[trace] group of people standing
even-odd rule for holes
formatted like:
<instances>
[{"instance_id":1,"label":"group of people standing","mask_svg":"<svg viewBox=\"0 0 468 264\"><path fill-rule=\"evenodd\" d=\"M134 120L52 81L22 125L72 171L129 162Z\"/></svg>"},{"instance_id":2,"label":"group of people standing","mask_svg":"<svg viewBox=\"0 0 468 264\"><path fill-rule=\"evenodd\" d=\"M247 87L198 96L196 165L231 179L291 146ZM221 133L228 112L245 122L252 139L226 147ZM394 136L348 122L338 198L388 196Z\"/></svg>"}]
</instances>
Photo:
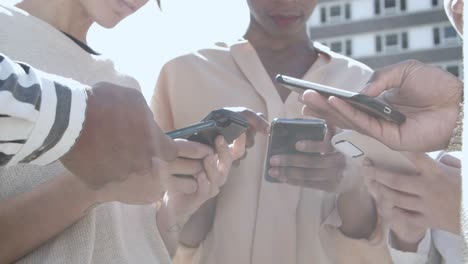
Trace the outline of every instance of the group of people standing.
<instances>
[{"instance_id":1,"label":"group of people standing","mask_svg":"<svg viewBox=\"0 0 468 264\"><path fill-rule=\"evenodd\" d=\"M198 263L202 264L235 263L462 263L462 240L460 220L461 188L460 160L450 155L434 161L425 152L440 150L460 150L463 82L443 70L414 61L404 62L375 71L314 41L307 33L306 23L317 5L317 0L247 0L251 19L245 35L234 43L221 43L169 61L162 69L149 108L142 96L137 80L116 71L111 61L91 48L85 38L94 22L109 29L145 5L149 0L23 0L15 6L0 5L0 58L0 162L0 173L0 263ZM395 150L403 151L418 170L412 176L376 167L373 163L353 164L330 144L331 136L343 129L351 129L373 137ZM311 90L298 96L273 81L277 73L379 97L406 115L407 121L400 126L370 117L337 98L326 98ZM184 140L171 140L163 133L195 123L212 110L233 106L249 120L250 129L229 145L220 135L214 147ZM268 122L275 118L300 118L305 116L327 120L328 133L322 142L300 141L295 145L300 154L272 156L268 172L264 167L267 143ZM444 7L459 33L463 34L463 1L447 0ZM281 183L264 181L265 172ZM178 174L193 175L181 179Z\"/></svg>"}]
</instances>

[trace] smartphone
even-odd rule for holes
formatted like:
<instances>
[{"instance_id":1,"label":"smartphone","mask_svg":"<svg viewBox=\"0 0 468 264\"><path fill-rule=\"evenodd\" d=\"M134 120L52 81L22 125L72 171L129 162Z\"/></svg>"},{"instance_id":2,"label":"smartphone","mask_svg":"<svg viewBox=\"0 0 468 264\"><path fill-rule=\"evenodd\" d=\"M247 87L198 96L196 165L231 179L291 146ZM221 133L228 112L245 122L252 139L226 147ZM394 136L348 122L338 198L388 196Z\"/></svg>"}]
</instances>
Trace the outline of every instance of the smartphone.
<instances>
[{"instance_id":1,"label":"smartphone","mask_svg":"<svg viewBox=\"0 0 468 264\"><path fill-rule=\"evenodd\" d=\"M270 133L269 135L267 153L265 163L265 173L264 178L269 182L278 182L278 180L271 177L268 173L270 166L270 159L273 155L303 153L296 150L296 142L302 140L322 141L324 138L327 130L325 122L323 120L299 119L274 119L271 124ZM312 153L310 155L316 155L318 154Z\"/></svg>"},{"instance_id":2,"label":"smartphone","mask_svg":"<svg viewBox=\"0 0 468 264\"><path fill-rule=\"evenodd\" d=\"M198 123L193 125L167 133L168 136L174 139L180 138L198 142L204 144L214 147L214 143L215 139L218 135L222 135L229 144L231 143L248 129L248 121L239 113L225 109L219 109L209 113L209 114Z\"/></svg>"},{"instance_id":3,"label":"smartphone","mask_svg":"<svg viewBox=\"0 0 468 264\"><path fill-rule=\"evenodd\" d=\"M306 81L299 79L279 74L275 79L277 83L285 85L285 87L295 92L302 93L306 90L311 89L325 96L335 96L344 100L360 110L377 118L383 119L397 124L401 124L405 122L406 118L403 114L392 108L388 105L374 98L358 93L344 90L328 86Z\"/></svg>"},{"instance_id":4,"label":"smartphone","mask_svg":"<svg viewBox=\"0 0 468 264\"><path fill-rule=\"evenodd\" d=\"M334 136L331 140L332 143L335 148L353 161L361 165L364 159L368 159L377 167L406 174L411 174L418 171L411 161L406 158L401 152L393 150L375 139L351 130L344 130Z\"/></svg>"},{"instance_id":5,"label":"smartphone","mask_svg":"<svg viewBox=\"0 0 468 264\"><path fill-rule=\"evenodd\" d=\"M219 109L209 113L209 114L198 123L191 125L187 127L172 131L166 134L173 139L179 138L197 142L214 147L215 145L215 140L218 135L222 135L225 139L227 143L231 143L248 129L248 121L239 113L225 109ZM177 174L174 176L181 178L192 178L192 175L187 175Z\"/></svg>"}]
</instances>

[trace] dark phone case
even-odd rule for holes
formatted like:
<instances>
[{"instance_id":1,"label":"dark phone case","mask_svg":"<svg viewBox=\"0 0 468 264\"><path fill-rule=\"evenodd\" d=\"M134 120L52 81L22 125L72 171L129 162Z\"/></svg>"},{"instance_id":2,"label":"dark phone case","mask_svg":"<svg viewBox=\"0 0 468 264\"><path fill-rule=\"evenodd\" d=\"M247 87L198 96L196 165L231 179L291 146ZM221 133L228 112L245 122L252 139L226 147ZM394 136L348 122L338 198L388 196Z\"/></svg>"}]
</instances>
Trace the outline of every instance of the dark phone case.
<instances>
[{"instance_id":1,"label":"dark phone case","mask_svg":"<svg viewBox=\"0 0 468 264\"><path fill-rule=\"evenodd\" d=\"M215 139L218 135L222 135L229 144L233 142L238 137L248 129L248 122L241 114L225 109L220 109L211 112L199 123L180 129L167 133L167 135L174 139L177 138L181 138L201 143L214 147L214 143ZM177 174L176 177L185 178L192 178L192 175L185 175Z\"/></svg>"},{"instance_id":2,"label":"dark phone case","mask_svg":"<svg viewBox=\"0 0 468 264\"><path fill-rule=\"evenodd\" d=\"M299 119L274 119L271 125L270 135L269 137L267 154L265 162L265 179L269 182L277 182L279 181L269 176L268 171L270 167L269 161L272 156L280 154L290 154L299 153L304 154L304 153L297 151L295 146L297 141L302 140L322 141L324 139L326 132L326 126L325 122L321 120ZM311 153L312 156L317 154Z\"/></svg>"},{"instance_id":3,"label":"dark phone case","mask_svg":"<svg viewBox=\"0 0 468 264\"><path fill-rule=\"evenodd\" d=\"M349 98L348 102L354 106L362 111L367 113L372 116L386 120L397 124L401 124L406 121L406 117L402 114L383 103L382 103L371 97L362 94L358 94Z\"/></svg>"},{"instance_id":4,"label":"dark phone case","mask_svg":"<svg viewBox=\"0 0 468 264\"><path fill-rule=\"evenodd\" d=\"M224 109L221 109L213 111L200 122L194 125L167 133L171 138L182 138L211 146L214 146L214 140L219 135L223 135L225 139L228 143L232 143L235 139L245 132L248 127L248 122L243 116L238 113Z\"/></svg>"},{"instance_id":5,"label":"dark phone case","mask_svg":"<svg viewBox=\"0 0 468 264\"><path fill-rule=\"evenodd\" d=\"M406 118L403 114L393 109L389 106L382 102L381 102L374 98L358 93L346 91L342 92L350 95L343 95L324 91L317 88L307 87L298 83L293 83L296 81L306 82L306 81L291 77L280 75L276 75L275 81L281 84L294 87L299 88L304 90L311 89L325 96L335 96L344 100L348 102L358 109L371 115L377 118L383 119L397 124L401 124L405 122ZM338 91L340 90L336 88L332 88ZM288 81L289 78L292 81Z\"/></svg>"}]
</instances>

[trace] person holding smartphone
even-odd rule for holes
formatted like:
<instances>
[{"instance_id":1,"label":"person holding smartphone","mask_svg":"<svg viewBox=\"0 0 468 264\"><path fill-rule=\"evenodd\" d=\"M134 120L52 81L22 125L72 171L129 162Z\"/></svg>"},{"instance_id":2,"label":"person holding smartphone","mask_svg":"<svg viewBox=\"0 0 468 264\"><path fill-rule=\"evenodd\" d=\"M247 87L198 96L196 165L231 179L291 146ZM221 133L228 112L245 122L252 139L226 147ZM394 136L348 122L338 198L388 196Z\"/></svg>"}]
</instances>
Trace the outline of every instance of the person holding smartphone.
<instances>
[{"instance_id":1,"label":"person holding smartphone","mask_svg":"<svg viewBox=\"0 0 468 264\"><path fill-rule=\"evenodd\" d=\"M98 166L111 167L117 171L96 178L88 177L88 182L81 181L64 168L61 162L55 162L47 166L19 165L1 169L0 204L0 263L8 263L19 261L23 263L171 263L165 244L170 242L170 237L164 236L167 230L184 221L191 212L197 209L201 202L211 197L224 177L229 172L233 159L242 156L245 143L241 137L239 148L230 148L221 136L213 148L198 143L181 140L173 141L160 134L168 143L164 150L170 157L165 161L147 161L139 151L143 146L113 145L114 152L119 154L103 158ZM107 93L111 98L99 102L90 97L89 103L106 109L100 112L96 107L88 122L98 123L102 126L109 123L100 120L109 109L115 109L115 116L126 117L129 107L134 111L147 109L137 81L116 71L112 62L89 47L86 40L88 30L94 22L109 29L147 3L147 0L128 1L114 0L23 0L14 7L0 5L0 49L12 59L25 62L50 73L73 79L89 86L99 82L111 82L117 85L97 84L93 92L101 96L115 87L115 93ZM156 132L151 112L147 111L140 119L135 118L119 124L143 134L140 139L146 139L146 133ZM191 199L176 199L160 201L166 189L171 193L186 194ZM96 154L88 149L88 153L72 150L73 158L62 161L66 165L81 157L77 153L91 157ZM99 141L100 133L85 131L82 137ZM82 172L93 175L102 169L89 166L80 168ZM158 217L157 204L170 209L169 213ZM121 168L129 159L138 161L132 168ZM119 126L105 127L107 133L122 134L114 132ZM195 175L190 178L176 178L175 174ZM157 155L150 149L145 149L146 155ZM121 108L111 105L117 100L122 104ZM152 146L158 142L145 142L144 146ZM108 183L108 179L114 179L118 176L118 180Z\"/></svg>"},{"instance_id":2,"label":"person holding smartphone","mask_svg":"<svg viewBox=\"0 0 468 264\"><path fill-rule=\"evenodd\" d=\"M362 92L370 96L382 98L399 109L408 117L406 122L399 126L375 118L353 108L338 98L331 98L327 100L313 91L306 92L300 100L305 103L304 113L322 117L344 128L352 129L371 136L396 150L421 151L430 151L444 149L451 151L460 151L463 113L461 108L463 89L463 83L449 73L437 68L413 60L389 66L376 72L370 82ZM418 169L419 175L407 175L368 165L365 174L379 206L379 210L388 217L388 221L393 222L395 242L408 250L415 250L422 242L422 238L429 228L433 229L433 241L443 258L449 263L462 263L462 239L460 235L460 215L461 181L460 161L457 157L445 156L438 161L430 159L423 153L413 155L412 160ZM463 34L463 14L464 4L463 0L445 0L445 7L448 17L459 33ZM466 235L466 212L462 210L463 231ZM410 227L418 231L410 233L404 231Z\"/></svg>"},{"instance_id":3,"label":"person holding smartphone","mask_svg":"<svg viewBox=\"0 0 468 264\"><path fill-rule=\"evenodd\" d=\"M266 173L284 183L270 183L264 180L267 138L257 137L255 146L249 150L249 155L235 168L217 196L203 205L181 229L175 263L274 263L392 263L382 228L372 234L376 225L376 213L370 196L364 188L358 176L358 168L346 166L345 157L331 147L330 139L334 132L334 126L331 122L328 127L329 134L323 142L297 142L297 148L303 154L276 156L267 161L274 167ZM208 109L241 105L265 114L270 121L274 118L300 118L302 106L286 88L273 82L275 75L280 73L331 86L356 88L364 86L372 74L371 68L331 51L327 48L310 40L307 34L306 22L317 4L316 0L248 0L251 20L243 40L230 44L224 43L177 58L167 63L161 71L152 102L156 119L165 131L181 128L202 119Z\"/></svg>"}]
</instances>

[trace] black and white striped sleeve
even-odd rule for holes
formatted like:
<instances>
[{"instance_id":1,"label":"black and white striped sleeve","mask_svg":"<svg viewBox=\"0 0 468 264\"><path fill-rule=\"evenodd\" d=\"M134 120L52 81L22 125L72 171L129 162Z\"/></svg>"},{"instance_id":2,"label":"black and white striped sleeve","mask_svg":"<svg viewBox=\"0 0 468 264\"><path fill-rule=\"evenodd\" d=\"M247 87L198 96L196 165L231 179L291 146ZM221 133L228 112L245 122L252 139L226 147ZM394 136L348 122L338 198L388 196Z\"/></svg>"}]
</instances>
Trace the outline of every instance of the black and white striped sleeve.
<instances>
[{"instance_id":1,"label":"black and white striped sleeve","mask_svg":"<svg viewBox=\"0 0 468 264\"><path fill-rule=\"evenodd\" d=\"M80 133L85 119L87 93L84 86L71 80L44 73L25 64L14 62L0 52L0 166L8 166L20 163L28 163L40 165L46 165L58 159L67 153L74 144Z\"/></svg>"}]
</instances>

